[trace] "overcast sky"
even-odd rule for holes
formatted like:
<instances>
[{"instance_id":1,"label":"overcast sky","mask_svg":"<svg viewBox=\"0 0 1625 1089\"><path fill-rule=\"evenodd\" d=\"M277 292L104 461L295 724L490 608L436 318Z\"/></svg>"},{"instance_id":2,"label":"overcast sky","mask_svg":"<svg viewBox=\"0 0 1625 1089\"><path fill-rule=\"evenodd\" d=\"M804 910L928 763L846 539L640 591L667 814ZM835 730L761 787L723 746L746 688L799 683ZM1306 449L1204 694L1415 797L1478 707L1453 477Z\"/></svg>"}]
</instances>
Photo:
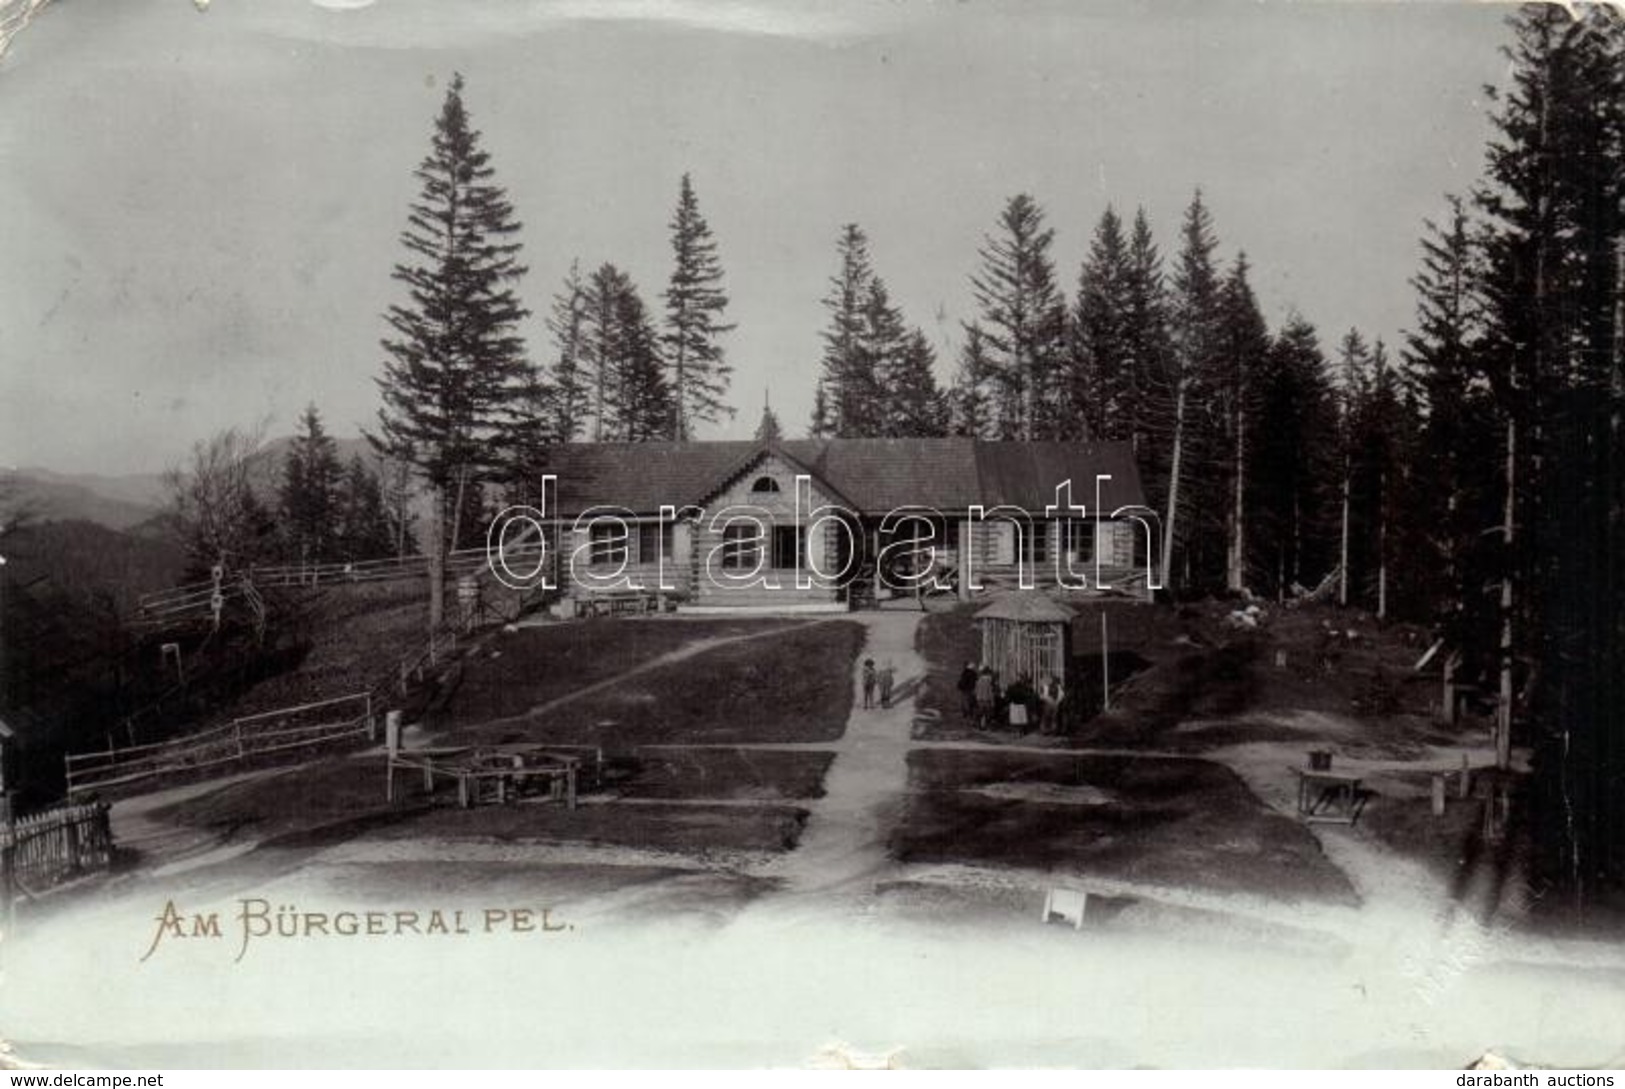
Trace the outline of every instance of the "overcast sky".
<instances>
[{"instance_id":1,"label":"overcast sky","mask_svg":"<svg viewBox=\"0 0 1625 1089\"><path fill-rule=\"evenodd\" d=\"M689 170L719 244L731 300L734 422L714 435L749 435L766 390L793 435L804 431L816 375L824 295L840 224L860 222L894 298L938 346L945 381L967 317L976 250L1008 195L1032 192L1057 230L1055 257L1069 295L1093 225L1109 201L1127 214L1142 203L1171 262L1181 210L1199 184L1213 212L1225 259L1245 248L1271 325L1298 309L1330 344L1351 325L1391 340L1410 322L1419 225L1478 176L1486 130L1481 85L1503 77L1501 10L1482 4L1101 4L896 1L865 3L350 0L141 0L59 0L16 38L0 67L0 464L129 473L164 468L203 434L268 415L277 434L313 399L339 434L352 435L375 413L383 310L400 292L388 275L446 79L462 70L467 105L523 222L532 358L550 355L541 317L571 261L620 263L655 306L669 269L668 223L681 172Z\"/></svg>"}]
</instances>

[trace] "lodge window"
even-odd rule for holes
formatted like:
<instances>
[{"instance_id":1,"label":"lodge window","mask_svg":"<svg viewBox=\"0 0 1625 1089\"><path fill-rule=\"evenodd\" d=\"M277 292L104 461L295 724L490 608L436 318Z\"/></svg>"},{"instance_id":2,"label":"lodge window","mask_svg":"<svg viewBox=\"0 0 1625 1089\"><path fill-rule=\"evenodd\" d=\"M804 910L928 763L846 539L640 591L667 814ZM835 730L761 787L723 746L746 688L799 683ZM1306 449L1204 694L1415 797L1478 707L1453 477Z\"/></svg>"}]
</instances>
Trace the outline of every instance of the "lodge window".
<instances>
[{"instance_id":1,"label":"lodge window","mask_svg":"<svg viewBox=\"0 0 1625 1089\"><path fill-rule=\"evenodd\" d=\"M753 570L759 567L763 548L762 527L749 521L730 524L725 527L723 535L722 564L723 569Z\"/></svg>"},{"instance_id":2,"label":"lodge window","mask_svg":"<svg viewBox=\"0 0 1625 1089\"><path fill-rule=\"evenodd\" d=\"M752 493L779 493L781 489L779 483L773 477L764 475L756 479L751 488Z\"/></svg>"},{"instance_id":3,"label":"lodge window","mask_svg":"<svg viewBox=\"0 0 1625 1089\"><path fill-rule=\"evenodd\" d=\"M655 564L662 558L670 559L673 554L673 525L669 522L644 522L637 525L637 562L644 564Z\"/></svg>"},{"instance_id":4,"label":"lodge window","mask_svg":"<svg viewBox=\"0 0 1625 1089\"><path fill-rule=\"evenodd\" d=\"M772 527L771 542L771 568L784 570L800 568L803 555L804 543L800 525L781 525Z\"/></svg>"},{"instance_id":5,"label":"lodge window","mask_svg":"<svg viewBox=\"0 0 1625 1089\"><path fill-rule=\"evenodd\" d=\"M1034 519L1023 525L1019 535L1023 560L1035 566L1047 562L1050 525L1047 521Z\"/></svg>"},{"instance_id":6,"label":"lodge window","mask_svg":"<svg viewBox=\"0 0 1625 1089\"><path fill-rule=\"evenodd\" d=\"M1073 556L1076 562L1090 562L1094 558L1096 529L1094 521L1076 518L1068 518L1065 523L1065 551Z\"/></svg>"},{"instance_id":7,"label":"lodge window","mask_svg":"<svg viewBox=\"0 0 1625 1089\"><path fill-rule=\"evenodd\" d=\"M618 566L625 563L628 557L628 537L625 523L615 520L602 520L593 522L590 528L590 539L589 560L592 565Z\"/></svg>"}]
</instances>

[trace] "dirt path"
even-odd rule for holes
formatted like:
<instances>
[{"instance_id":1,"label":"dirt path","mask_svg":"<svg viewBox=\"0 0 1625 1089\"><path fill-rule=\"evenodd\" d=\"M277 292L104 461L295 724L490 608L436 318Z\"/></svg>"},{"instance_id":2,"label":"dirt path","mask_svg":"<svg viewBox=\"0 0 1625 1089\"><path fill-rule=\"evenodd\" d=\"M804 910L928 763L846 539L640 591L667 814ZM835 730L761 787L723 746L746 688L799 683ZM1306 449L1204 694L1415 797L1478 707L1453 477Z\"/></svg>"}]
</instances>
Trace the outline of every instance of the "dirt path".
<instances>
[{"instance_id":1,"label":"dirt path","mask_svg":"<svg viewBox=\"0 0 1625 1089\"><path fill-rule=\"evenodd\" d=\"M782 881L784 893L773 902L817 896L823 908L830 900L866 903L873 894L877 875L892 865L885 839L906 796L908 780L907 754L915 745L910 736L915 710L915 695L928 667L915 648L915 634L923 613L871 612L853 615L865 625L867 637L854 670L854 706L841 740L821 747L837 754L824 780L825 794L813 804L798 847L763 872ZM861 674L863 658L872 658L878 668L889 662L896 670L897 687L908 695L886 708L863 709L861 698Z\"/></svg>"}]
</instances>

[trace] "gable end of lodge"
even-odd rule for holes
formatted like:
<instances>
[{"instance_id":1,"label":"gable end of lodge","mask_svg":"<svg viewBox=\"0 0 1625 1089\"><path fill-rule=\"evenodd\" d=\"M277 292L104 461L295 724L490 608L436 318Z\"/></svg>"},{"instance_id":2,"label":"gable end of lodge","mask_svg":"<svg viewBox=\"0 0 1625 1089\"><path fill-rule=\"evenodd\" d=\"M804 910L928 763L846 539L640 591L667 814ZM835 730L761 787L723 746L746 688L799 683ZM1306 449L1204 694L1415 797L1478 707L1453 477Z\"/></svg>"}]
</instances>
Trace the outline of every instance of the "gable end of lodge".
<instances>
[{"instance_id":1,"label":"gable end of lodge","mask_svg":"<svg viewBox=\"0 0 1625 1089\"><path fill-rule=\"evenodd\" d=\"M544 468L539 506L509 508L491 528L492 570L511 586L517 569L581 602L599 595L654 594L689 608L843 610L870 593L956 592L963 598L995 588L1154 589L1157 585L1148 557L1157 555L1159 523L1148 509L1128 443L992 441L962 438L572 443L552 449ZM504 551L541 533L547 544L548 563L504 565Z\"/></svg>"}]
</instances>

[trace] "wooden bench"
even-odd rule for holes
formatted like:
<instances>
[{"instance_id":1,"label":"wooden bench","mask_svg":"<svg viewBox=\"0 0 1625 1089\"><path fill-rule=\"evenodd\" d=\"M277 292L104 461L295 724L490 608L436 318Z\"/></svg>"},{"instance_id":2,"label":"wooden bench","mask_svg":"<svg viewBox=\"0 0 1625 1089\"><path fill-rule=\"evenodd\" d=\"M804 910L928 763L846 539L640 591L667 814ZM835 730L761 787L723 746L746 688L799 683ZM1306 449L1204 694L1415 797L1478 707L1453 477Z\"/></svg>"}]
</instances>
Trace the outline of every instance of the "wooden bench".
<instances>
[{"instance_id":1,"label":"wooden bench","mask_svg":"<svg viewBox=\"0 0 1625 1089\"><path fill-rule=\"evenodd\" d=\"M634 614L639 615L660 611L662 606L661 595L645 591L609 591L589 593L573 599L574 616L578 618Z\"/></svg>"}]
</instances>

